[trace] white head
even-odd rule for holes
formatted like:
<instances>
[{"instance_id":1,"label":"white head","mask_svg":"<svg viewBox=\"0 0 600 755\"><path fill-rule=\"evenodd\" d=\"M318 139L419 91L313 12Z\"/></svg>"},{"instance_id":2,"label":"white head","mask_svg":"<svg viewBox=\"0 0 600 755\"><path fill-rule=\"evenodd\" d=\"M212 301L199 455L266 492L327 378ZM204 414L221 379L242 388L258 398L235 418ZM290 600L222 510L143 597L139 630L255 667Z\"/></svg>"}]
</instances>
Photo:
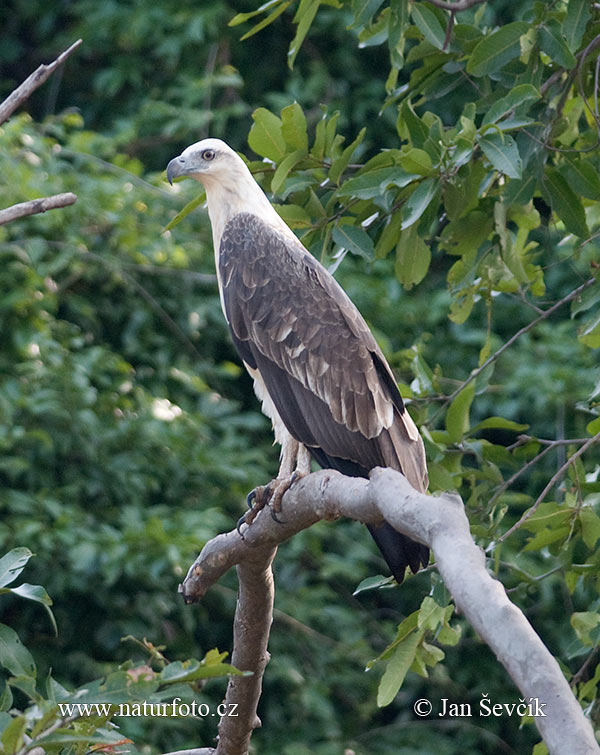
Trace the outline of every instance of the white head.
<instances>
[{"instance_id":1,"label":"white head","mask_svg":"<svg viewBox=\"0 0 600 755\"><path fill-rule=\"evenodd\" d=\"M167 167L167 178L171 184L174 178L190 176L201 182L207 187L216 182L223 183L229 183L232 179L249 176L249 173L242 159L222 140L211 138L207 138L188 147L177 157L171 160Z\"/></svg>"},{"instance_id":2,"label":"white head","mask_svg":"<svg viewBox=\"0 0 600 755\"><path fill-rule=\"evenodd\" d=\"M238 213L245 212L256 214L279 229L291 233L272 207L269 201L254 179L242 158L221 139L207 138L188 147L177 157L171 160L167 167L167 178L171 184L176 177L191 177L202 183L206 190L209 213L213 230L213 238L217 249L225 224Z\"/></svg>"}]
</instances>

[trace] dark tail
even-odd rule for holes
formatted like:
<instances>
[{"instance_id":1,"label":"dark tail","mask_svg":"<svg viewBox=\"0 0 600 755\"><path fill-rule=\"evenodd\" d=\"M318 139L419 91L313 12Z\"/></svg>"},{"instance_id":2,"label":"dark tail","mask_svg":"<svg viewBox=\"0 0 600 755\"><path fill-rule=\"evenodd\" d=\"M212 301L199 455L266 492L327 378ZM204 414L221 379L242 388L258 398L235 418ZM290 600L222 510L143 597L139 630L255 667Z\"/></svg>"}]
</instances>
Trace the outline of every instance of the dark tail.
<instances>
[{"instance_id":1,"label":"dark tail","mask_svg":"<svg viewBox=\"0 0 600 755\"><path fill-rule=\"evenodd\" d=\"M428 547L412 540L407 536L398 532L390 525L384 522L380 525L367 525L370 532L397 582L401 583L404 578L406 567L409 566L412 572L416 573L422 566L427 566L429 559L429 551Z\"/></svg>"}]
</instances>

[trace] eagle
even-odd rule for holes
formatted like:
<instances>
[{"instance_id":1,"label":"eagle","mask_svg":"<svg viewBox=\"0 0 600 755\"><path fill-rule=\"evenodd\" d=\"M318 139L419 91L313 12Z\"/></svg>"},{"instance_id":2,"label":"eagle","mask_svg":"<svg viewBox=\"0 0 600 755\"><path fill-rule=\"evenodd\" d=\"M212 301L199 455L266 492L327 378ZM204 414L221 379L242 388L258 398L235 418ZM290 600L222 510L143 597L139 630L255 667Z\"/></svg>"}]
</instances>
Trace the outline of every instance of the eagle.
<instances>
[{"instance_id":1,"label":"eagle","mask_svg":"<svg viewBox=\"0 0 600 755\"><path fill-rule=\"evenodd\" d=\"M276 479L248 495L255 503L245 520L248 524L268 500L274 511L280 510L282 495L297 478L309 473L312 458L324 469L335 469L345 475L366 477L374 467L388 467L402 473L416 490L425 492L428 484L424 447L419 431L407 411L391 369L363 317L333 276L311 255L273 207L240 156L221 139L208 138L191 145L168 163L166 174L170 184L177 177L192 177L204 186L211 224L220 301L236 349L251 377L264 414L271 420L276 442L281 445L280 468ZM398 584L404 579L407 565L414 574L429 562L429 549L384 523L367 526Z\"/></svg>"}]
</instances>

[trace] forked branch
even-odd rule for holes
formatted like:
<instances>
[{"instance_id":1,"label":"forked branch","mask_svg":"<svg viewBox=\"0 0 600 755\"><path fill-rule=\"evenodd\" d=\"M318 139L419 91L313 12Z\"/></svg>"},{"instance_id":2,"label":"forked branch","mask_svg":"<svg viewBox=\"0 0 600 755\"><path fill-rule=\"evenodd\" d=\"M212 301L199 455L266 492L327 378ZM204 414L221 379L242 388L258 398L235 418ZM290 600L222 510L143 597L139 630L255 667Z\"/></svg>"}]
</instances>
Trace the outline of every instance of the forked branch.
<instances>
[{"instance_id":1,"label":"forked branch","mask_svg":"<svg viewBox=\"0 0 600 755\"><path fill-rule=\"evenodd\" d=\"M398 530L431 547L435 555L437 567L458 608L504 666L526 701L536 700L543 714L534 719L551 754L589 755L600 752L592 730L557 663L518 607L511 603L502 584L487 572L483 552L473 541L460 497L450 494L436 497L416 492L401 474L389 469L374 469L369 479L348 478L329 470L314 473L298 482L283 497L283 524L273 521L267 510L261 512L251 527L244 530L244 540L234 531L216 537L206 545L190 569L180 589L187 602L196 602L231 566L239 564L240 598L235 621L256 621L266 654L265 628L271 624L272 594L265 586L270 581L270 566L276 546L321 519L335 519L344 516L367 523L379 523L383 518ZM256 725L256 698L236 692L244 710L239 709L240 718L221 722L217 755L246 755L252 730ZM259 686L267 656L261 649L252 666L242 665L237 658L250 658L251 648L240 649L236 643L234 662L241 669L255 671ZM237 643L257 643L251 623L235 629ZM254 620L240 615L242 602L251 607ZM237 680L231 680L227 700L234 703L230 690Z\"/></svg>"}]
</instances>

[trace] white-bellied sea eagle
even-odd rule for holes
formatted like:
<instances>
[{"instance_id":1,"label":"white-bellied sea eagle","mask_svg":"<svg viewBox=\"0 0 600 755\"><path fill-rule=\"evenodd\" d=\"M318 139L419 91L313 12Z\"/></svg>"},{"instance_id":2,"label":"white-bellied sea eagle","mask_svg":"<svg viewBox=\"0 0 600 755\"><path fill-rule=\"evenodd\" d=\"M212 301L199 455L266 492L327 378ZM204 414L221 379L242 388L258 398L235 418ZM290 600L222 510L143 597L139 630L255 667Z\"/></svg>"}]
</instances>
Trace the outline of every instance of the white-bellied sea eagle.
<instances>
[{"instance_id":1,"label":"white-bellied sea eagle","mask_svg":"<svg viewBox=\"0 0 600 755\"><path fill-rule=\"evenodd\" d=\"M367 477L370 470L378 466L399 470L419 492L427 489L427 472L423 442L404 404L392 372L363 317L330 273L310 254L272 206L243 161L224 141L210 138L191 145L167 165L167 178L171 183L175 177L192 176L205 187L212 229L217 277L222 307L236 348L254 382L255 391L273 425L276 440L281 446L281 464L277 479L265 489L258 488L257 505L263 505L269 496L276 512L293 476L309 473L311 456L322 468L335 469L346 475ZM408 565L414 573L429 562L429 549L384 524L368 527L396 580L401 583Z\"/></svg>"}]
</instances>

